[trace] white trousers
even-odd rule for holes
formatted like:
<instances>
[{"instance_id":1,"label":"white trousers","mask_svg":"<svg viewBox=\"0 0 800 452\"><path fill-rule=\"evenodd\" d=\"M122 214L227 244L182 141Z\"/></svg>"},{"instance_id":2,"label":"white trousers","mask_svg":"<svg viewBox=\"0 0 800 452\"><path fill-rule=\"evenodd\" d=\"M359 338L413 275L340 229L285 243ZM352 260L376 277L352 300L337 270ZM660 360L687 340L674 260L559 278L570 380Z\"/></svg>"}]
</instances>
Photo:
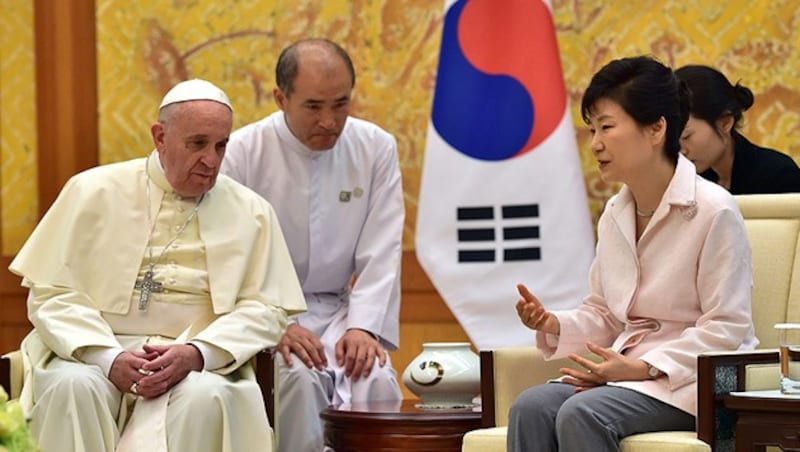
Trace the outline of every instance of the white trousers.
<instances>
[{"instance_id":1,"label":"white trousers","mask_svg":"<svg viewBox=\"0 0 800 452\"><path fill-rule=\"evenodd\" d=\"M375 401L396 401L402 399L402 394L388 354L385 366L380 368L377 358L370 374L355 381L344 375L344 368L337 365L335 357L335 344L346 331L346 304L329 305L316 310L311 310L306 314L319 313L315 316L303 315L299 323L319 336L325 348L328 367L322 371L309 368L293 355L293 365L288 367L281 354L275 354L279 372L277 436L279 452L318 452L323 450L323 424L319 416L320 412L331 404L339 405L354 402ZM326 307L330 310L324 313Z\"/></svg>"},{"instance_id":2,"label":"white trousers","mask_svg":"<svg viewBox=\"0 0 800 452\"><path fill-rule=\"evenodd\" d=\"M98 367L60 359L55 357L43 368L34 368L33 389L35 404L31 414L31 428L38 441L42 451L113 452L128 416L129 404L136 405L131 395L123 395L102 373ZM228 377L209 372L192 372L171 390L165 418L166 442L169 451L217 452L272 451L272 432L267 420L257 382L238 377L238 372Z\"/></svg>"}]
</instances>

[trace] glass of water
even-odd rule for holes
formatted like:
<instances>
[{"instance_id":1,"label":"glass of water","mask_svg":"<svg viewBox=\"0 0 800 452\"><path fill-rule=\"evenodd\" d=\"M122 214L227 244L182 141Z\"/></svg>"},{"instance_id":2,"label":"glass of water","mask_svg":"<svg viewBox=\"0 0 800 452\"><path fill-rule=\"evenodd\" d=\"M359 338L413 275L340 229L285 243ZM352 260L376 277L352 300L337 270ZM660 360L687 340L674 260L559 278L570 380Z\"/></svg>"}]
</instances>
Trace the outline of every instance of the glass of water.
<instances>
[{"instance_id":1,"label":"glass of water","mask_svg":"<svg viewBox=\"0 0 800 452\"><path fill-rule=\"evenodd\" d=\"M774 325L779 334L780 380L780 389L783 394L800 394L800 323L782 323Z\"/></svg>"}]
</instances>

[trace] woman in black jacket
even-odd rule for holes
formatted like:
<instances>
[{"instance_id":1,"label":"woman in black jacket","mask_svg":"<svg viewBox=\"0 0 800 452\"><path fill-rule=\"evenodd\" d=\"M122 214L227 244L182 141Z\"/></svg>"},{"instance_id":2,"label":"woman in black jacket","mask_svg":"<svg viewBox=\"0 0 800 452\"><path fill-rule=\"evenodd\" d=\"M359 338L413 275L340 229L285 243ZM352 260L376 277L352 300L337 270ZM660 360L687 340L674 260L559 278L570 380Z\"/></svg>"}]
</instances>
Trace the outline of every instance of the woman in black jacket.
<instances>
[{"instance_id":1,"label":"woman in black jacket","mask_svg":"<svg viewBox=\"0 0 800 452\"><path fill-rule=\"evenodd\" d=\"M694 162L698 173L705 178L721 185L734 194L800 192L800 169L791 157L780 152L754 145L737 130L741 125L743 112L753 105L754 97L750 89L738 83L732 85L722 73L711 67L699 65L688 65L675 70L676 76L687 84L691 92L690 101L690 116L681 137L681 152Z\"/></svg>"}]
</instances>

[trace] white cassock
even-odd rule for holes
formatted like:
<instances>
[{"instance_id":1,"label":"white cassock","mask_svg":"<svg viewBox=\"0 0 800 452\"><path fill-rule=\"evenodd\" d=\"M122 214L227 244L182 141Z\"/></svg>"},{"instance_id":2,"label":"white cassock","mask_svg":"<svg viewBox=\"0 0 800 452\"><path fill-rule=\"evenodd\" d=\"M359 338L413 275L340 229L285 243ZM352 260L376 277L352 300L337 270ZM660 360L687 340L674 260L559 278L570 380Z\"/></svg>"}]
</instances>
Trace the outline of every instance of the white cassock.
<instances>
[{"instance_id":1,"label":"white cassock","mask_svg":"<svg viewBox=\"0 0 800 452\"><path fill-rule=\"evenodd\" d=\"M140 450L195 450L221 451L272 450L272 435L249 361L259 350L275 345L285 330L287 316L306 308L275 214L267 202L223 175L199 203L177 196L166 181L154 151L149 160L139 159L94 168L71 178L9 268L29 286L28 314L35 328L22 343L26 380L21 399L43 450L114 450L121 435L130 447ZM195 343L203 354L205 370L191 373L164 396L146 401L121 394L106 377L115 356L123 350L140 350L143 343L172 343L178 341ZM140 290L133 288L153 261L155 281L162 284L162 292L152 294L145 312L138 309ZM143 435L131 433L139 412L146 409L161 421ZM147 248L151 221L155 223L151 241L152 255ZM154 404L163 402L161 411L152 409Z\"/></svg>"},{"instance_id":2,"label":"white cassock","mask_svg":"<svg viewBox=\"0 0 800 452\"><path fill-rule=\"evenodd\" d=\"M399 340L400 273L404 217L403 196L395 137L373 124L350 116L333 149L315 152L301 143L287 127L283 112L279 111L232 133L221 171L264 196L276 209L308 306L309 311L294 318L300 325L311 330L322 339L328 357L330 381L323 375L316 375L324 380L315 400L287 391L287 386L302 385L282 370L280 399L279 448L286 451L318 450L322 434L317 412L329 403L344 403L363 400L395 400L402 397L390 364L380 370L376 364L369 378L352 384L335 362L334 345L348 328L364 329L377 336L387 350L396 350ZM351 288L353 274L356 278Z\"/></svg>"}]
</instances>

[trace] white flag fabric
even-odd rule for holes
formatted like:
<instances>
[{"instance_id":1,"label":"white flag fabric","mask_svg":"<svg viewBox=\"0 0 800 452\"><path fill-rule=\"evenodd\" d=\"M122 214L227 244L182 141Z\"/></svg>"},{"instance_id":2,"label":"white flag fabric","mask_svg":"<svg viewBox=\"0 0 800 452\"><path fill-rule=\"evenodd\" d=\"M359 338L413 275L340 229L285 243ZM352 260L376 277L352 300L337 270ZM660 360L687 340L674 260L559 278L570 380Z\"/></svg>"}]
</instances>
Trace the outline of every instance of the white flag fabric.
<instances>
[{"instance_id":1,"label":"white flag fabric","mask_svg":"<svg viewBox=\"0 0 800 452\"><path fill-rule=\"evenodd\" d=\"M474 344L480 349L534 344L534 333L519 322L514 305L518 297L515 284L523 283L550 309L567 309L578 305L588 289L587 273L594 253L594 240L576 140L568 106L551 11L541 0L447 0L437 77L420 190L415 244L417 259Z\"/></svg>"}]
</instances>

